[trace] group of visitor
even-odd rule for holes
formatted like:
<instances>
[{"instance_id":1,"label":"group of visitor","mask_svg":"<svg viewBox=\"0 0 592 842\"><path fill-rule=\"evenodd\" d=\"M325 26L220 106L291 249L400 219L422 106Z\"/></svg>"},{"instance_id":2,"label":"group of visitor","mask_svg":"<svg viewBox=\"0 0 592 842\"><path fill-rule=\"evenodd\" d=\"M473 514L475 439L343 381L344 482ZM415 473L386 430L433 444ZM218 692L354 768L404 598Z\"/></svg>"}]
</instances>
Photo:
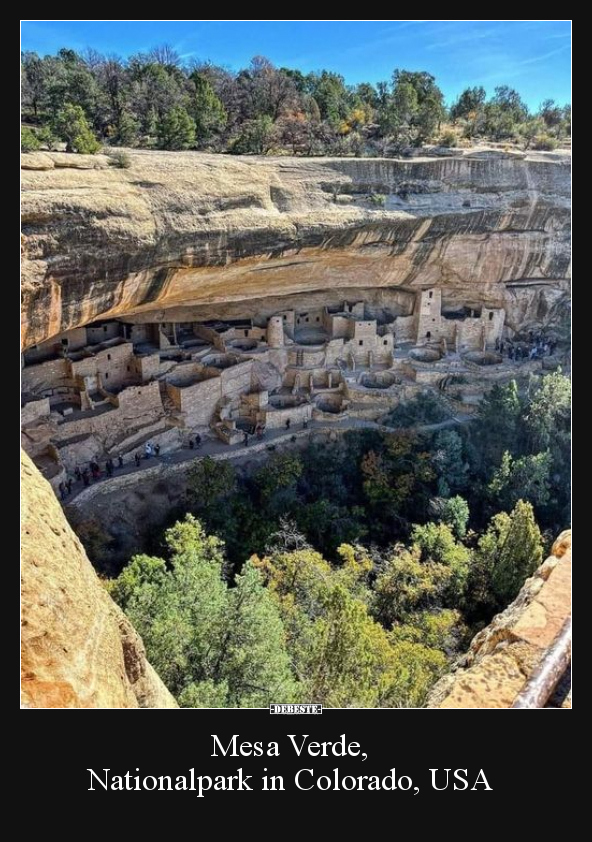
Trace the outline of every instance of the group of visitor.
<instances>
[{"instance_id":1,"label":"group of visitor","mask_svg":"<svg viewBox=\"0 0 592 842\"><path fill-rule=\"evenodd\" d=\"M155 444L155 445L150 442L146 442L144 446L144 455L145 459L149 459L154 456L157 457L160 455L160 448L161 450L160 444Z\"/></svg>"},{"instance_id":2,"label":"group of visitor","mask_svg":"<svg viewBox=\"0 0 592 842\"><path fill-rule=\"evenodd\" d=\"M532 331L528 332L528 342L515 342L496 339L495 348L502 356L506 352L510 361L520 362L524 360L532 360L541 359L546 356L552 356L555 352L558 343L556 339L547 339L541 334L536 334Z\"/></svg>"},{"instance_id":3,"label":"group of visitor","mask_svg":"<svg viewBox=\"0 0 592 842\"><path fill-rule=\"evenodd\" d=\"M105 462L103 470L96 459L92 459L87 466L83 467L76 466L74 470L74 477L68 477L59 483L58 488L60 499L64 500L72 494L75 483L87 487L105 477L112 477L116 471L124 468L124 456L120 453L116 458L116 463L111 456ZM146 459L160 456L161 445L147 442L144 449L144 454ZM137 468L141 466L141 454L137 451L134 455L134 461Z\"/></svg>"}]
</instances>

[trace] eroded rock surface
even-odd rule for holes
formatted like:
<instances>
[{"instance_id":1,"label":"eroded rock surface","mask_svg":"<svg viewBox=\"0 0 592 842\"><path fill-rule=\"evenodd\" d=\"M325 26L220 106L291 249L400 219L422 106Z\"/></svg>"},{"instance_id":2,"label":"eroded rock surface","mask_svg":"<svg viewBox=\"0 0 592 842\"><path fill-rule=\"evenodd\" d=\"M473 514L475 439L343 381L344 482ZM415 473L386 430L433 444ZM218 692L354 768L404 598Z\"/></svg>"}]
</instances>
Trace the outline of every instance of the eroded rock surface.
<instances>
[{"instance_id":1,"label":"eroded rock surface","mask_svg":"<svg viewBox=\"0 0 592 842\"><path fill-rule=\"evenodd\" d=\"M455 671L447 675L436 684L430 695L428 707L445 708L509 708L535 669L544 653L551 645L571 612L571 531L564 531L553 546L551 555L524 585L516 599L507 609L495 617L489 625L475 636L467 653L459 662Z\"/></svg>"},{"instance_id":2,"label":"eroded rock surface","mask_svg":"<svg viewBox=\"0 0 592 842\"><path fill-rule=\"evenodd\" d=\"M456 157L412 160L352 159L235 158L190 152L170 153L132 151L130 169L111 168L102 156L68 156L63 153L40 153L24 156L23 189L24 280L23 285L23 343L26 347L103 316L131 315L153 321L160 310L165 321L192 321L211 317L273 313L286 295L311 303L311 295L320 294L325 304L372 289L378 302L381 290L409 290L441 285L445 303L505 308L509 326L516 328L528 322L549 322L565 303L569 270L569 158L555 154L460 153Z\"/></svg>"},{"instance_id":3,"label":"eroded rock surface","mask_svg":"<svg viewBox=\"0 0 592 842\"><path fill-rule=\"evenodd\" d=\"M143 643L127 619L102 587L80 542L68 524L51 488L26 455L21 456L22 491L22 703L26 707L72 708L176 708L175 701L147 661Z\"/></svg>"}]
</instances>

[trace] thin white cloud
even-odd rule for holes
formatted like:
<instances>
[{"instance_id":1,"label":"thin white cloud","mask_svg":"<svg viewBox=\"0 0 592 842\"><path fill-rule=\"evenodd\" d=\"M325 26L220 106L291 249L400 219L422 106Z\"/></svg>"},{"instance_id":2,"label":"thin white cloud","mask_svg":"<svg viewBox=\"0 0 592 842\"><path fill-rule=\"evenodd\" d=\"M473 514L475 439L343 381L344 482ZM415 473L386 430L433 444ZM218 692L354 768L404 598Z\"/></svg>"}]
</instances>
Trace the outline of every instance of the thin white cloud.
<instances>
[{"instance_id":1,"label":"thin white cloud","mask_svg":"<svg viewBox=\"0 0 592 842\"><path fill-rule=\"evenodd\" d=\"M424 46L426 50L441 49L455 47L462 44L494 37L502 33L499 28L493 28L491 29L472 29L469 31L459 32L443 39L439 39Z\"/></svg>"},{"instance_id":2,"label":"thin white cloud","mask_svg":"<svg viewBox=\"0 0 592 842\"><path fill-rule=\"evenodd\" d=\"M548 52L544 54L526 59L520 61L515 63L518 66L530 65L531 64L546 60L547 59L562 52L570 46L568 45L564 45L556 49Z\"/></svg>"}]
</instances>

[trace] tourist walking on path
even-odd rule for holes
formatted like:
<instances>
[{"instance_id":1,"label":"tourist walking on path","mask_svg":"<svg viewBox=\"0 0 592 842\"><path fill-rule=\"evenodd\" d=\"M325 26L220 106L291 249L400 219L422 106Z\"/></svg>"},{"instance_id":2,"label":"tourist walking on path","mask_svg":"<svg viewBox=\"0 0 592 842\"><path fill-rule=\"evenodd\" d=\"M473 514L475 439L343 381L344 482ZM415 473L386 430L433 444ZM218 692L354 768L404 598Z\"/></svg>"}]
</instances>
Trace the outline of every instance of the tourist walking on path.
<instances>
[{"instance_id":1,"label":"tourist walking on path","mask_svg":"<svg viewBox=\"0 0 592 842\"><path fill-rule=\"evenodd\" d=\"M118 465L120 469L123 468L124 462L123 456L120 453L118 456Z\"/></svg>"},{"instance_id":2,"label":"tourist walking on path","mask_svg":"<svg viewBox=\"0 0 592 842\"><path fill-rule=\"evenodd\" d=\"M145 458L148 459L152 456L152 447L150 443L146 441L145 448Z\"/></svg>"},{"instance_id":3,"label":"tourist walking on path","mask_svg":"<svg viewBox=\"0 0 592 842\"><path fill-rule=\"evenodd\" d=\"M157 443L154 447L155 456L159 458L161 446Z\"/></svg>"},{"instance_id":4,"label":"tourist walking on path","mask_svg":"<svg viewBox=\"0 0 592 842\"><path fill-rule=\"evenodd\" d=\"M69 496L72 492L73 478L69 477L66 482L67 492Z\"/></svg>"},{"instance_id":5,"label":"tourist walking on path","mask_svg":"<svg viewBox=\"0 0 592 842\"><path fill-rule=\"evenodd\" d=\"M82 480L85 487L88 487L90 483L90 478L89 473L87 468L84 468L82 472Z\"/></svg>"},{"instance_id":6,"label":"tourist walking on path","mask_svg":"<svg viewBox=\"0 0 592 842\"><path fill-rule=\"evenodd\" d=\"M249 445L249 436L247 432L244 432L243 441L243 443L245 447Z\"/></svg>"},{"instance_id":7,"label":"tourist walking on path","mask_svg":"<svg viewBox=\"0 0 592 842\"><path fill-rule=\"evenodd\" d=\"M196 433L195 440L195 444L196 448L200 448L202 443L202 440L201 435L197 434Z\"/></svg>"},{"instance_id":8,"label":"tourist walking on path","mask_svg":"<svg viewBox=\"0 0 592 842\"><path fill-rule=\"evenodd\" d=\"M66 489L65 485L63 481L61 481L58 486L61 500L64 500L66 495Z\"/></svg>"},{"instance_id":9,"label":"tourist walking on path","mask_svg":"<svg viewBox=\"0 0 592 842\"><path fill-rule=\"evenodd\" d=\"M137 451L134 456L136 467L140 467L141 459L140 455Z\"/></svg>"},{"instance_id":10,"label":"tourist walking on path","mask_svg":"<svg viewBox=\"0 0 592 842\"><path fill-rule=\"evenodd\" d=\"M76 465L75 472L75 476L77 481L80 481L82 477L81 471L79 467L77 466Z\"/></svg>"},{"instance_id":11,"label":"tourist walking on path","mask_svg":"<svg viewBox=\"0 0 592 842\"><path fill-rule=\"evenodd\" d=\"M291 426L291 419L289 418L287 418L285 424L287 430L289 430Z\"/></svg>"}]
</instances>

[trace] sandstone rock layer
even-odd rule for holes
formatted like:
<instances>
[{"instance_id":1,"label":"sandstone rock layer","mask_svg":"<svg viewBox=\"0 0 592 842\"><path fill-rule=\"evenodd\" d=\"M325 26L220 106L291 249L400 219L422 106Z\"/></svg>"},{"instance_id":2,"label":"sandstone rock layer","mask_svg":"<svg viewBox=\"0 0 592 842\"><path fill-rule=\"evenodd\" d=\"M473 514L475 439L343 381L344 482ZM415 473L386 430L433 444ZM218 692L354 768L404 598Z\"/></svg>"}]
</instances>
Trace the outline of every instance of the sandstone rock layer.
<instances>
[{"instance_id":1,"label":"sandstone rock layer","mask_svg":"<svg viewBox=\"0 0 592 842\"><path fill-rule=\"evenodd\" d=\"M456 671L446 676L437 683L431 692L428 706L440 708L510 708L538 664L546 650L550 647L571 612L571 533L567 530L559 536L552 549L552 554L524 585L516 599L507 609L495 617L489 625L475 636L467 653L458 664ZM562 707L572 706L568 700Z\"/></svg>"},{"instance_id":2,"label":"sandstone rock layer","mask_svg":"<svg viewBox=\"0 0 592 842\"><path fill-rule=\"evenodd\" d=\"M142 642L132 626L101 585L80 542L68 524L52 489L27 456L21 455L22 495L22 702L25 707L65 708L176 708L176 703L148 662Z\"/></svg>"},{"instance_id":3,"label":"sandstone rock layer","mask_svg":"<svg viewBox=\"0 0 592 842\"><path fill-rule=\"evenodd\" d=\"M558 154L459 153L446 159L353 159L236 158L190 152L168 153L132 151L130 169L113 169L105 158L48 153L23 156L23 344L24 348L102 316L177 321L274 312L281 297L298 297L309 306L319 294L325 304L375 289L375 295L393 291L402 298L425 286L442 286L444 304L505 307L509 326L550 322L566 303L569 272L569 158Z\"/></svg>"}]
</instances>

